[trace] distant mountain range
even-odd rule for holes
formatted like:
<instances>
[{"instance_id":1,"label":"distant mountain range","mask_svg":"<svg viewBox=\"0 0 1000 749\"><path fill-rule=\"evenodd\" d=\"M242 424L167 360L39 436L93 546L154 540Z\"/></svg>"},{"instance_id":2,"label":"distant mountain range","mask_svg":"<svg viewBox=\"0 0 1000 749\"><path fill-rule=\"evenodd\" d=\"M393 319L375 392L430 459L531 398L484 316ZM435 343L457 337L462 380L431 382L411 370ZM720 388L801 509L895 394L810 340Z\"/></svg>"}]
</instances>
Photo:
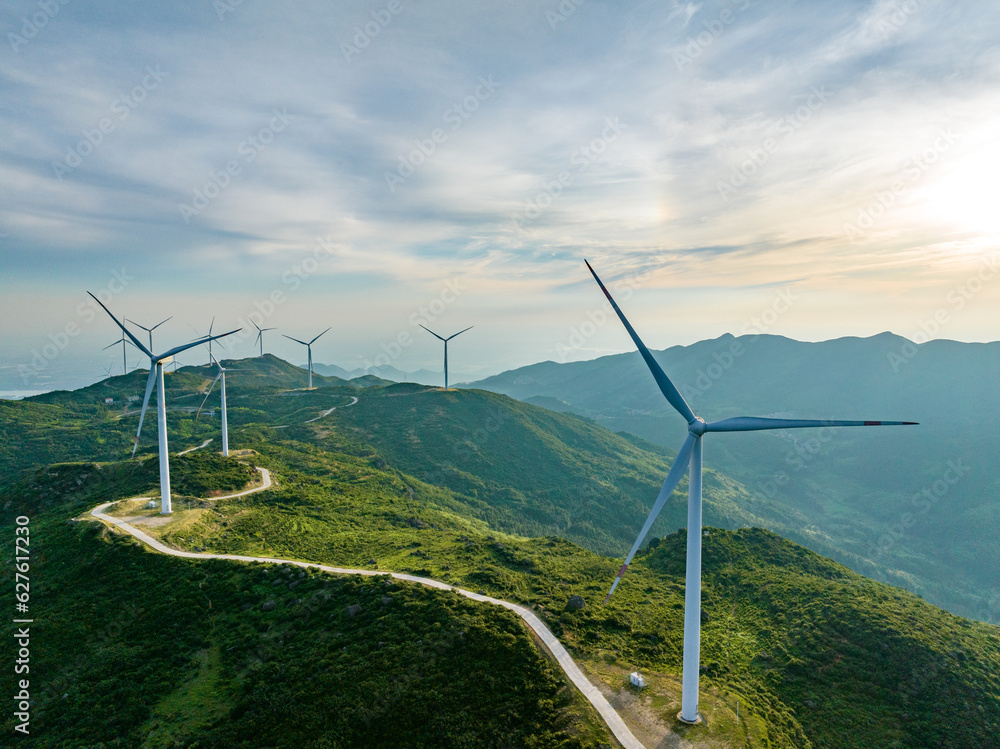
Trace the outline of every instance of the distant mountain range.
<instances>
[{"instance_id":1,"label":"distant mountain range","mask_svg":"<svg viewBox=\"0 0 1000 749\"><path fill-rule=\"evenodd\" d=\"M372 375L382 379L394 382L408 382L433 386L444 386L443 371L433 371L422 369L412 372L406 372L389 365L378 366L348 370L337 365L313 363L314 373L337 377L345 380L349 380L368 375Z\"/></svg>"},{"instance_id":2,"label":"distant mountain range","mask_svg":"<svg viewBox=\"0 0 1000 749\"><path fill-rule=\"evenodd\" d=\"M1000 540L1000 474L997 470L1000 447L1000 342L982 344L937 340L919 345L885 332L877 336L808 343L770 335L723 337L653 353L695 411L707 420L743 415L919 421L918 427L828 430L722 435L706 440L704 463L738 480L756 495L785 504L787 517L768 518L768 527L865 574L906 587L951 610L990 621L1000 621ZM462 387L487 389L551 409L572 412L676 451L684 438L685 423L666 403L637 352L572 363L547 362L512 370Z\"/></svg>"}]
</instances>

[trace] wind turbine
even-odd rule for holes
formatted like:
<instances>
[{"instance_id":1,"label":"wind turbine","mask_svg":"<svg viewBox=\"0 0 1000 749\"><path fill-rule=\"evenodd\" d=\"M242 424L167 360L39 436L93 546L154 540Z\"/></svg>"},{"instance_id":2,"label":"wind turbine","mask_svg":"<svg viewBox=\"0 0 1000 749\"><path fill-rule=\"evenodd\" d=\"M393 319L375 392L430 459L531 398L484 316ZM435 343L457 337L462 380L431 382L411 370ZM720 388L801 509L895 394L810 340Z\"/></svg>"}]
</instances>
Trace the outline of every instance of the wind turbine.
<instances>
[{"instance_id":1,"label":"wind turbine","mask_svg":"<svg viewBox=\"0 0 1000 749\"><path fill-rule=\"evenodd\" d=\"M682 706L678 718L683 722L694 724L702 721L698 711L698 694L700 651L701 560L702 526L702 436L711 432L738 432L797 428L912 425L916 422L808 420L738 417L707 423L695 414L635 332L589 263L584 261L634 342L662 393L669 403L688 423L689 433L637 538L626 558L604 602L608 602L659 513L686 471L690 467L688 511L682 690Z\"/></svg>"},{"instance_id":2,"label":"wind turbine","mask_svg":"<svg viewBox=\"0 0 1000 749\"><path fill-rule=\"evenodd\" d=\"M420 324L421 327L439 339L444 342L444 366L445 392L448 388L448 357L447 353L448 349L447 345L449 340L454 338L472 328L472 326L452 335L447 338L444 338L424 326Z\"/></svg>"},{"instance_id":3,"label":"wind turbine","mask_svg":"<svg viewBox=\"0 0 1000 749\"><path fill-rule=\"evenodd\" d=\"M239 331L235 330L208 339L204 338L175 347L161 354L154 354L150 348L146 348L136 337L121 324L104 304L92 294L88 292L101 306L130 339L134 345L150 357L150 369L132 455L133 459L137 449L143 421L154 385L157 390L158 441L161 493L161 512L168 515L171 511L170 485L163 367L171 362L175 354L205 343L209 340L222 338Z\"/></svg>"},{"instance_id":4,"label":"wind turbine","mask_svg":"<svg viewBox=\"0 0 1000 749\"><path fill-rule=\"evenodd\" d=\"M251 320L251 321L254 326L258 331L258 335L254 343L260 343L260 356L263 357L262 333L266 331L278 329L273 327L271 328L260 328L255 322Z\"/></svg>"},{"instance_id":5,"label":"wind turbine","mask_svg":"<svg viewBox=\"0 0 1000 749\"><path fill-rule=\"evenodd\" d=\"M222 367L221 363L212 356L212 359L218 367L219 372L212 384L196 415L197 418L212 392L216 383L221 380L221 416L222 438L222 455L229 456L228 441L227 414L226 389L225 374L227 370Z\"/></svg>"},{"instance_id":6,"label":"wind turbine","mask_svg":"<svg viewBox=\"0 0 1000 749\"><path fill-rule=\"evenodd\" d=\"M213 361L211 339L208 344L208 351L210 356L210 360L206 366L211 366ZM189 325L196 334L199 340L205 338L194 326L189 324ZM213 317L210 326L209 330L208 337L211 337L214 326L215 315ZM220 346L222 345L220 342Z\"/></svg>"},{"instance_id":7,"label":"wind turbine","mask_svg":"<svg viewBox=\"0 0 1000 749\"><path fill-rule=\"evenodd\" d=\"M172 318L172 316L149 328L145 327L134 321L128 320L130 322L147 331L149 338L149 350L151 351L153 347L152 340L152 332L157 328ZM108 309L105 307L106 311Z\"/></svg>"},{"instance_id":8,"label":"wind turbine","mask_svg":"<svg viewBox=\"0 0 1000 749\"><path fill-rule=\"evenodd\" d=\"M128 373L127 372L126 343L129 343L126 338L124 332L123 332L120 340L115 341L102 349L102 350L106 350L115 346L121 343L123 350L123 375ZM124 324L125 320L123 315L122 320Z\"/></svg>"},{"instance_id":9,"label":"wind turbine","mask_svg":"<svg viewBox=\"0 0 1000 749\"><path fill-rule=\"evenodd\" d=\"M308 353L308 370L309 374L308 385L308 389L312 389L313 364L312 363L311 345L320 337L330 330L332 328L328 328L315 337L310 341L308 343L283 334L287 338L306 346Z\"/></svg>"}]
</instances>

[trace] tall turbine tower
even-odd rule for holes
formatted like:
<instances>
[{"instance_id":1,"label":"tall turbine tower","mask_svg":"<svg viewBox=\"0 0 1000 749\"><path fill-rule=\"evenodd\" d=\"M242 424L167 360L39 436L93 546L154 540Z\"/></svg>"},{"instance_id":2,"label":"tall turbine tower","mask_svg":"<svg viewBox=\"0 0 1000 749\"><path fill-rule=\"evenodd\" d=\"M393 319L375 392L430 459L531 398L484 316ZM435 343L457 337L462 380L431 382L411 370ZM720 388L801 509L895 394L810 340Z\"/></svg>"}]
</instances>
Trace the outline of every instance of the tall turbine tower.
<instances>
[{"instance_id":1,"label":"tall turbine tower","mask_svg":"<svg viewBox=\"0 0 1000 749\"><path fill-rule=\"evenodd\" d=\"M738 417L707 423L695 414L635 332L591 266L587 266L634 342L662 393L669 403L688 423L689 433L637 538L626 558L605 600L606 604L622 578L660 511L686 471L690 467L687 538L682 693L681 721L693 724L702 721L698 711L698 693L700 650L701 560L702 526L702 436L710 432L736 432L818 427L912 425L916 422L806 420L751 417Z\"/></svg>"},{"instance_id":2,"label":"tall turbine tower","mask_svg":"<svg viewBox=\"0 0 1000 749\"><path fill-rule=\"evenodd\" d=\"M173 318L172 316L149 328L148 328L128 319L128 322L130 322L147 331L149 338L149 350L151 351L153 347L152 338L152 332L166 322Z\"/></svg>"},{"instance_id":3,"label":"tall turbine tower","mask_svg":"<svg viewBox=\"0 0 1000 749\"><path fill-rule=\"evenodd\" d=\"M221 416L222 438L222 455L229 456L228 439L226 385L225 374L227 370L222 367L221 363L212 356L212 359L217 366L219 371L217 375L197 412L196 417L197 418L214 388L215 384L221 380Z\"/></svg>"},{"instance_id":4,"label":"tall turbine tower","mask_svg":"<svg viewBox=\"0 0 1000 749\"><path fill-rule=\"evenodd\" d=\"M278 329L273 327L269 328L260 328L255 322L251 320L251 321L254 326L258 331L258 335L254 343L260 343L260 354L261 358L263 355L262 332L272 330Z\"/></svg>"},{"instance_id":5,"label":"tall turbine tower","mask_svg":"<svg viewBox=\"0 0 1000 749\"><path fill-rule=\"evenodd\" d=\"M330 330L332 328L328 328L315 337L310 341L308 343L283 334L287 338L306 346L308 354L308 389L312 389L313 364L312 360L311 345L320 337Z\"/></svg>"},{"instance_id":6,"label":"tall turbine tower","mask_svg":"<svg viewBox=\"0 0 1000 749\"><path fill-rule=\"evenodd\" d=\"M193 347L204 344L209 340L222 338L239 331L235 330L210 338L205 338L176 347L158 355L144 345L118 321L106 306L92 294L87 292L94 298L131 340L134 345L150 357L150 369L132 456L134 458L138 445L143 421L154 385L157 389L158 442L161 491L161 510L163 514L170 514L171 508L168 450L166 423L165 392L163 377L163 367L171 362L175 354Z\"/></svg>"},{"instance_id":7,"label":"tall turbine tower","mask_svg":"<svg viewBox=\"0 0 1000 749\"><path fill-rule=\"evenodd\" d=\"M444 368L445 392L448 388L448 341L454 338L472 328L472 326L452 335L447 338L445 338L435 333L421 324L420 326L440 340L444 342Z\"/></svg>"}]
</instances>

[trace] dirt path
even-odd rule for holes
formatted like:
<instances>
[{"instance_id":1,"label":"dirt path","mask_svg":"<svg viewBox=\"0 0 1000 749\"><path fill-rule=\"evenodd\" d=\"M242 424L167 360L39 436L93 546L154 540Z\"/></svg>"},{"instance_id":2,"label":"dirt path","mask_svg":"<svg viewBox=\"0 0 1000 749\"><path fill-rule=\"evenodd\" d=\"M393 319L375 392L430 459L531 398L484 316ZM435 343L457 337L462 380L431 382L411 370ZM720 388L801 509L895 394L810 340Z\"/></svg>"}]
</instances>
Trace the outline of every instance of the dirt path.
<instances>
[{"instance_id":1,"label":"dirt path","mask_svg":"<svg viewBox=\"0 0 1000 749\"><path fill-rule=\"evenodd\" d=\"M373 576L389 574L394 579L407 581L442 590L453 591L470 599L504 607L519 615L545 645L570 680L599 713L617 739L627 749L645 749L602 693L583 673L561 643L534 612L518 604L465 590L437 580L400 573L334 567L322 564L277 558L237 555L187 552L167 546L127 522L135 518L115 518L103 512L114 502L108 502L91 509L90 516L114 526L131 535L154 550L171 556L192 559L222 559L245 562L259 562L294 565L299 567L317 569L335 574ZM222 497L208 498L204 501L216 501L244 496L269 489L272 485L268 469L257 467L263 480L260 486ZM125 501L149 501L148 496Z\"/></svg>"}]
</instances>

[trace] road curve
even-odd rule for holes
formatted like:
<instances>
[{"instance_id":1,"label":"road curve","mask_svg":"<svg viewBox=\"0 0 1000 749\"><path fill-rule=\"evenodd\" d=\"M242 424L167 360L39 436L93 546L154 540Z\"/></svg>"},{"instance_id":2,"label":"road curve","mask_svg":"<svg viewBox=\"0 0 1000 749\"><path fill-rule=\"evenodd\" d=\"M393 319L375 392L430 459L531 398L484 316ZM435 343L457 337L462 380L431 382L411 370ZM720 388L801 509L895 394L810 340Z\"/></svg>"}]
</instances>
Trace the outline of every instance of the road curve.
<instances>
[{"instance_id":1,"label":"road curve","mask_svg":"<svg viewBox=\"0 0 1000 749\"><path fill-rule=\"evenodd\" d=\"M210 439L205 440L201 445L187 449L176 454L183 455L203 448L207 446L212 442L212 438L208 438Z\"/></svg>"},{"instance_id":2,"label":"road curve","mask_svg":"<svg viewBox=\"0 0 1000 749\"><path fill-rule=\"evenodd\" d=\"M260 562L291 565L344 575L378 576L387 574L395 579L407 581L442 590L452 591L476 601L485 602L504 607L518 614L547 647L570 680L599 713L619 742L627 749L645 749L597 687L588 680L562 644L534 612L518 604L465 590L434 579L393 572L333 567L328 565L277 558L238 555L188 552L166 546L123 520L103 514L113 501L99 505L90 511L90 515L99 520L114 525L157 551L172 556L191 559L219 559L246 562ZM272 484L268 470L257 466L262 476L262 485L233 494L204 500L215 501L241 497L270 488ZM150 498L140 497L136 501Z\"/></svg>"}]
</instances>

